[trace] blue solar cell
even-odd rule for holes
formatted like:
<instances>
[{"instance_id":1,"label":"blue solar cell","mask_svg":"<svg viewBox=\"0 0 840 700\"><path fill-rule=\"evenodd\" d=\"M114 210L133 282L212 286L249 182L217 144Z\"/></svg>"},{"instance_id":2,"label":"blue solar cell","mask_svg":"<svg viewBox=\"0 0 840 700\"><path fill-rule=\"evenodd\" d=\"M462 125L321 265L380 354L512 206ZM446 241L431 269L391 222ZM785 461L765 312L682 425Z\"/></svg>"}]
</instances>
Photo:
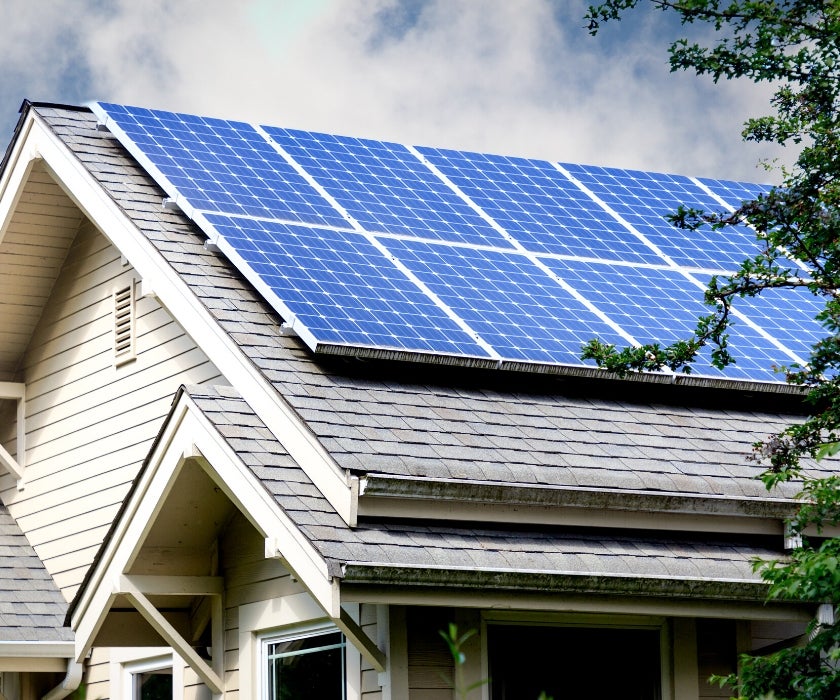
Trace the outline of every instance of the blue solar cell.
<instances>
[{"instance_id":1,"label":"blue solar cell","mask_svg":"<svg viewBox=\"0 0 840 700\"><path fill-rule=\"evenodd\" d=\"M762 292L761 296L738 298L733 305L754 323L795 353L802 359L808 361L812 345L826 335L826 330L815 318L816 314L824 308L825 302L815 297L806 289L769 289ZM788 358L778 359L777 364L789 364L793 361Z\"/></svg>"},{"instance_id":2,"label":"blue solar cell","mask_svg":"<svg viewBox=\"0 0 840 700\"><path fill-rule=\"evenodd\" d=\"M244 123L108 104L97 105L130 140L126 145L136 157L144 157L159 174L159 184L173 197L180 193L195 210L264 217L326 225L346 226L347 222L331 204L324 198L250 125Z\"/></svg>"},{"instance_id":3,"label":"blue solar cell","mask_svg":"<svg viewBox=\"0 0 840 700\"><path fill-rule=\"evenodd\" d=\"M678 271L672 269L650 268L566 260L546 259L542 261L561 278L642 344L654 343L667 344L689 337L695 328L699 317L711 313L712 309L703 304L703 290ZM745 324L736 322L730 333L729 347L738 362L722 372L711 365L709 348L703 351L693 372L703 375L732 377L766 381L779 381L771 366L790 360L787 356L759 333Z\"/></svg>"},{"instance_id":4,"label":"blue solar cell","mask_svg":"<svg viewBox=\"0 0 840 700\"><path fill-rule=\"evenodd\" d=\"M303 167L367 231L403 234L449 241L510 247L509 243L449 187L404 146L390 143L326 135L264 126L265 131Z\"/></svg>"},{"instance_id":5,"label":"blue solar cell","mask_svg":"<svg viewBox=\"0 0 840 700\"><path fill-rule=\"evenodd\" d=\"M661 263L662 258L620 224L551 164L545 161L418 147L420 152L525 248L530 251L628 262Z\"/></svg>"},{"instance_id":6,"label":"blue solar cell","mask_svg":"<svg viewBox=\"0 0 840 700\"><path fill-rule=\"evenodd\" d=\"M766 194L771 189L771 185L764 185L734 181L703 178L697 178L702 184L736 210L745 201L753 200L761 194Z\"/></svg>"},{"instance_id":7,"label":"blue solar cell","mask_svg":"<svg viewBox=\"0 0 840 700\"><path fill-rule=\"evenodd\" d=\"M361 234L281 223L209 214L208 220L241 259L242 272L260 287L266 286L320 343L487 357L487 353Z\"/></svg>"},{"instance_id":8,"label":"blue solar cell","mask_svg":"<svg viewBox=\"0 0 840 700\"><path fill-rule=\"evenodd\" d=\"M567 164L562 164L570 173L633 226L678 265L693 268L702 268L726 272L734 270L741 261L758 253L761 249L754 233L745 227L730 227L723 231L713 231L708 226L696 231L682 230L672 225L665 217L676 212L680 205L715 212L724 211L720 203L686 177L644 172Z\"/></svg>"},{"instance_id":9,"label":"blue solar cell","mask_svg":"<svg viewBox=\"0 0 840 700\"><path fill-rule=\"evenodd\" d=\"M523 255L402 239L387 240L388 248L397 258L491 345L503 359L572 365L584 365L580 357L582 344L596 336L615 343L624 343L618 334Z\"/></svg>"}]
</instances>

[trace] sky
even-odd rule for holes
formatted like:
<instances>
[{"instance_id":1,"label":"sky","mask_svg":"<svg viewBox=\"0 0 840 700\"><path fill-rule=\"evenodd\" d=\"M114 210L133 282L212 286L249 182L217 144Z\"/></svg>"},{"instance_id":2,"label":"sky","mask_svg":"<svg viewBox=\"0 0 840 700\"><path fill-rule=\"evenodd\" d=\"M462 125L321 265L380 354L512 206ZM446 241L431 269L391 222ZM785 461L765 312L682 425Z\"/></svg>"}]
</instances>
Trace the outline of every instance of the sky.
<instances>
[{"instance_id":1,"label":"sky","mask_svg":"<svg viewBox=\"0 0 840 700\"><path fill-rule=\"evenodd\" d=\"M591 38L583 20L587 1L571 0L0 0L0 142L9 141L23 99L79 105L99 100L406 143L636 169L765 182L779 179L757 165L762 158L791 162L795 154L741 142L743 120L769 112L769 87L669 73L666 47L681 29L662 12L643 10Z\"/></svg>"}]
</instances>

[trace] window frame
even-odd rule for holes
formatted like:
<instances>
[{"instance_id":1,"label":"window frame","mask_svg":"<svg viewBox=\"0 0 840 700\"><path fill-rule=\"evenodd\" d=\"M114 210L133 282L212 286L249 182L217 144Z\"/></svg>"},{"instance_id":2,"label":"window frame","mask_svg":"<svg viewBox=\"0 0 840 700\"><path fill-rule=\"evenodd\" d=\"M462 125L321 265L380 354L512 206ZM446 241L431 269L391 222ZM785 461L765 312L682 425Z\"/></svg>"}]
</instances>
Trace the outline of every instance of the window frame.
<instances>
[{"instance_id":1,"label":"window frame","mask_svg":"<svg viewBox=\"0 0 840 700\"><path fill-rule=\"evenodd\" d=\"M339 633L341 637L342 659L342 700L348 700L348 647L352 648L345 636L337 626L327 621L322 621L310 624L294 626L289 628L264 632L258 635L259 661L259 699L264 700L270 700L269 693L270 681L269 646L275 643L319 636L329 634Z\"/></svg>"},{"instance_id":2,"label":"window frame","mask_svg":"<svg viewBox=\"0 0 840 700\"><path fill-rule=\"evenodd\" d=\"M136 674L169 668L172 672L173 698L182 698L184 691L184 681L183 676L184 664L179 656L169 647L112 647L109 661L110 669L110 694L111 700L133 700L134 684L134 678Z\"/></svg>"},{"instance_id":3,"label":"window frame","mask_svg":"<svg viewBox=\"0 0 840 700\"><path fill-rule=\"evenodd\" d=\"M261 638L271 635L293 634L297 631L315 625L330 625L338 629L308 593L299 592L268 600L264 600L239 605L239 643L240 697L264 698L264 677ZM362 658L360 652L346 639L344 666L345 670L345 700L362 700L361 675ZM343 609L358 623L359 613L358 604L347 604Z\"/></svg>"}]
</instances>

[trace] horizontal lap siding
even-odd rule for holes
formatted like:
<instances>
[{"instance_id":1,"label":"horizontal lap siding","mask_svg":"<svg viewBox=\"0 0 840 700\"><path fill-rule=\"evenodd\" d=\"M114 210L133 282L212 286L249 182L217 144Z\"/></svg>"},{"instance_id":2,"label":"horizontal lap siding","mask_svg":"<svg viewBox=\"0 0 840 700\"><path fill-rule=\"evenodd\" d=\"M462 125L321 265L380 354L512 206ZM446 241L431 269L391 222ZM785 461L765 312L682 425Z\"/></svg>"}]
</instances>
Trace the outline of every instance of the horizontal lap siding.
<instances>
[{"instance_id":1,"label":"horizontal lap siding","mask_svg":"<svg viewBox=\"0 0 840 700\"><path fill-rule=\"evenodd\" d=\"M173 396L179 385L224 381L215 367L154 298L138 299L136 310L136 360L115 368L113 342L113 291L139 278L114 247L90 224L85 222L77 236L30 343L21 376L27 387L27 459L24 491L17 492L9 476L2 479L3 497L68 600L75 593L170 407ZM4 428L4 445L15 451L14 428Z\"/></svg>"}]
</instances>

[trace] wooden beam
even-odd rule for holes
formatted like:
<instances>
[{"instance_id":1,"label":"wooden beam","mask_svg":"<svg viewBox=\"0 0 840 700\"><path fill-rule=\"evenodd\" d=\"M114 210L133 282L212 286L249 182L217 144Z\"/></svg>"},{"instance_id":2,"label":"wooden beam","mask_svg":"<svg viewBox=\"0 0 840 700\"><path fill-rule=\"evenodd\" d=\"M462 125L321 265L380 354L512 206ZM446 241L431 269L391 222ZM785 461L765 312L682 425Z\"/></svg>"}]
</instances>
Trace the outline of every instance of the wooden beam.
<instances>
[{"instance_id":1,"label":"wooden beam","mask_svg":"<svg viewBox=\"0 0 840 700\"><path fill-rule=\"evenodd\" d=\"M386 669L386 656L355 620L342 608L341 613L339 618L334 618L335 623L352 643L373 666L379 673L384 673Z\"/></svg>"},{"instance_id":2,"label":"wooden beam","mask_svg":"<svg viewBox=\"0 0 840 700\"><path fill-rule=\"evenodd\" d=\"M223 682L219 676L195 651L190 645L172 626L127 576L119 576L118 593L125 596L138 611L161 636L189 665L215 696L223 694Z\"/></svg>"},{"instance_id":3,"label":"wooden beam","mask_svg":"<svg viewBox=\"0 0 840 700\"><path fill-rule=\"evenodd\" d=\"M21 466L1 444L0 446L0 463L9 473L13 475L16 480L19 481L23 478L23 471Z\"/></svg>"},{"instance_id":4,"label":"wooden beam","mask_svg":"<svg viewBox=\"0 0 840 700\"><path fill-rule=\"evenodd\" d=\"M190 595L199 596L222 595L224 587L223 577L203 576L148 575L125 575L124 577L144 595Z\"/></svg>"},{"instance_id":5,"label":"wooden beam","mask_svg":"<svg viewBox=\"0 0 840 700\"><path fill-rule=\"evenodd\" d=\"M14 399L18 400L24 398L25 394L25 383L9 382L0 382L0 399Z\"/></svg>"}]
</instances>

